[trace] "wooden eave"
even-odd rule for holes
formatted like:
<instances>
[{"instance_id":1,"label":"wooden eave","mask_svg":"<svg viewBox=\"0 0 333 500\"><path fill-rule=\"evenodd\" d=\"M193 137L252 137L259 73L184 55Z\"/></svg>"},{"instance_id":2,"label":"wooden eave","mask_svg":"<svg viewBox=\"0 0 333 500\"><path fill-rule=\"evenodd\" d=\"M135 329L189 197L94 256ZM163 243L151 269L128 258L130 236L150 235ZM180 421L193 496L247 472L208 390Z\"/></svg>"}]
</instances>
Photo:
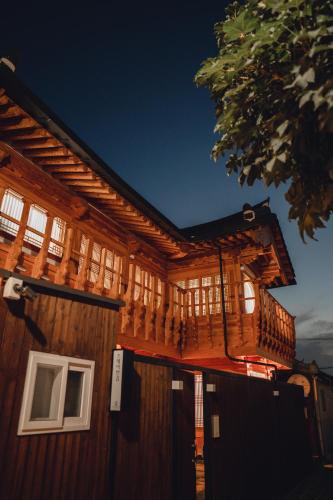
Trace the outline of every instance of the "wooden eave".
<instances>
[{"instance_id":1,"label":"wooden eave","mask_svg":"<svg viewBox=\"0 0 333 500\"><path fill-rule=\"evenodd\" d=\"M256 239L256 230L261 227L269 227L272 232L273 240L270 248L265 250L272 256L261 266L261 272L265 274L265 283L270 287L285 285L295 283L294 272L277 218L267 207L266 201L254 207L257 215L255 222L244 222L241 212L209 223L180 230L126 183L111 169L85 144L51 111L4 65L0 63L0 140L11 146L47 174L121 226L129 233L153 246L158 252L172 260L184 264L192 259L212 255L216 250L216 241L220 244L225 254L231 254L246 249L259 249L263 247Z\"/></svg>"},{"instance_id":2,"label":"wooden eave","mask_svg":"<svg viewBox=\"0 0 333 500\"><path fill-rule=\"evenodd\" d=\"M129 186L114 172L110 169L87 147L83 147L78 139L26 88L7 69L0 65L0 86L6 87L0 90L0 139L11 146L65 186L123 226L129 231L156 247L161 253L169 257L182 254L179 243L184 239L175 226L169 221Z\"/></svg>"}]
</instances>

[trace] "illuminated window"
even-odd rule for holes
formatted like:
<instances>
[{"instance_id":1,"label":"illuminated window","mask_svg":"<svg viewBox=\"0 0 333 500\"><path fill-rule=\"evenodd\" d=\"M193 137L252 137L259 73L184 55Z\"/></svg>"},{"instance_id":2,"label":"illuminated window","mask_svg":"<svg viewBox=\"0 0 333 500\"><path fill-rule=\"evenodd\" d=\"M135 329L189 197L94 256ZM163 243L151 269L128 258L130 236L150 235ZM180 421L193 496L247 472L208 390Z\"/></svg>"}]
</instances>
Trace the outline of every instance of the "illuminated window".
<instances>
[{"instance_id":1,"label":"illuminated window","mask_svg":"<svg viewBox=\"0 0 333 500\"><path fill-rule=\"evenodd\" d=\"M151 274L147 272L144 272L144 305L148 306L147 305L151 302L152 286L153 278Z\"/></svg>"},{"instance_id":2,"label":"illuminated window","mask_svg":"<svg viewBox=\"0 0 333 500\"><path fill-rule=\"evenodd\" d=\"M66 222L58 217L54 217L53 221L51 233L51 238L49 246L49 253L50 253L58 257L62 257L63 253L65 236L66 228Z\"/></svg>"},{"instance_id":3,"label":"illuminated window","mask_svg":"<svg viewBox=\"0 0 333 500\"><path fill-rule=\"evenodd\" d=\"M24 240L32 245L40 248L42 245L44 240L47 218L46 210L36 205L31 205L28 218L27 224L27 228L25 232Z\"/></svg>"},{"instance_id":4,"label":"illuminated window","mask_svg":"<svg viewBox=\"0 0 333 500\"><path fill-rule=\"evenodd\" d=\"M187 310L190 317L194 314L195 316L206 315L207 313L207 304L209 309L209 314L219 314L221 311L221 300L220 277L218 274L211 276L205 276L201 278L194 278L187 280L178 281L177 285L183 289L187 290ZM224 274L224 281L225 303L226 311L230 313L232 312L232 301L230 285L227 274Z\"/></svg>"},{"instance_id":5,"label":"illuminated window","mask_svg":"<svg viewBox=\"0 0 333 500\"><path fill-rule=\"evenodd\" d=\"M135 277L134 296L134 300L136 301L138 300L140 296L141 286L141 277L142 273L140 267L136 265L135 270Z\"/></svg>"},{"instance_id":6,"label":"illuminated window","mask_svg":"<svg viewBox=\"0 0 333 500\"><path fill-rule=\"evenodd\" d=\"M162 283L160 279L158 277L157 282L157 287L156 300L156 304L157 308L159 308L161 304L162 298Z\"/></svg>"},{"instance_id":7,"label":"illuminated window","mask_svg":"<svg viewBox=\"0 0 333 500\"><path fill-rule=\"evenodd\" d=\"M18 435L84 430L88 430L90 426L91 405L93 389L94 367L96 362L34 351L30 351L29 356L25 383L18 429Z\"/></svg>"},{"instance_id":8,"label":"illuminated window","mask_svg":"<svg viewBox=\"0 0 333 500\"><path fill-rule=\"evenodd\" d=\"M102 248L100 244L94 242L92 248L91 258L90 260L89 279L92 283L96 283L97 282L100 270L100 265Z\"/></svg>"},{"instance_id":9,"label":"illuminated window","mask_svg":"<svg viewBox=\"0 0 333 500\"><path fill-rule=\"evenodd\" d=\"M106 250L105 270L104 281L104 287L110 290L112 287L115 279L118 277L118 282L119 286L118 293L122 292L121 291L121 280L120 278L122 270L122 261L121 257L117 255L113 252L109 250Z\"/></svg>"},{"instance_id":10,"label":"illuminated window","mask_svg":"<svg viewBox=\"0 0 333 500\"><path fill-rule=\"evenodd\" d=\"M1 205L0 226L0 230L10 235L15 237L17 235L19 228L19 223L21 219L24 205L23 197L10 189L7 189L3 197Z\"/></svg>"},{"instance_id":11,"label":"illuminated window","mask_svg":"<svg viewBox=\"0 0 333 500\"><path fill-rule=\"evenodd\" d=\"M247 275L243 275L244 282L243 282L244 304L245 313L250 314L254 313L255 305L255 293L253 284L250 279Z\"/></svg>"}]
</instances>

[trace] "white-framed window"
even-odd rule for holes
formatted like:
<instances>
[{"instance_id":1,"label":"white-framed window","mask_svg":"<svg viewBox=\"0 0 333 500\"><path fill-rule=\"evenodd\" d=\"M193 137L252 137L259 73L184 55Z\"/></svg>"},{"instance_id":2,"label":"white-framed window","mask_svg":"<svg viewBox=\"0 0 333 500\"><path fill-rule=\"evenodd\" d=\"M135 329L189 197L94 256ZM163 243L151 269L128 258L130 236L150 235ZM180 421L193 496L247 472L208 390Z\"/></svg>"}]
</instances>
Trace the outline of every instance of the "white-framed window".
<instances>
[{"instance_id":1,"label":"white-framed window","mask_svg":"<svg viewBox=\"0 0 333 500\"><path fill-rule=\"evenodd\" d=\"M34 351L30 351L29 355L18 429L18 435L38 434L47 433L86 430L90 429L90 423L94 373L94 361Z\"/></svg>"}]
</instances>

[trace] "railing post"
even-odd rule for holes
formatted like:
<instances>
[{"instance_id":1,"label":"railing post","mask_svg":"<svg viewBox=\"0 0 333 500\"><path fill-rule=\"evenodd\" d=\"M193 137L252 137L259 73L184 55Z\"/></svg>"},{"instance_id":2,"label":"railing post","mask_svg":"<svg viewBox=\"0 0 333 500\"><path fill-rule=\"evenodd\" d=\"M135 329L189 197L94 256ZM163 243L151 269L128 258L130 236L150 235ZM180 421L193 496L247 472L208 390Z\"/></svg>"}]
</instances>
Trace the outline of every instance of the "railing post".
<instances>
[{"instance_id":1,"label":"railing post","mask_svg":"<svg viewBox=\"0 0 333 500\"><path fill-rule=\"evenodd\" d=\"M20 222L19 223L19 229L15 238L8 252L5 263L5 269L10 271L14 271L18 263L18 261L22 253L23 243L29 215L31 203L24 199L23 198L24 205Z\"/></svg>"},{"instance_id":2,"label":"railing post","mask_svg":"<svg viewBox=\"0 0 333 500\"><path fill-rule=\"evenodd\" d=\"M43 242L39 252L35 259L32 269L31 276L34 278L39 279L43 276L47 258L51 238L51 234L53 223L53 217L49 214L47 214L47 220Z\"/></svg>"},{"instance_id":3,"label":"railing post","mask_svg":"<svg viewBox=\"0 0 333 500\"><path fill-rule=\"evenodd\" d=\"M55 276L54 282L59 285L63 285L66 283L69 272L69 266L71 257L72 249L74 238L74 230L71 226L67 226L65 240L65 244L64 246L62 259Z\"/></svg>"}]
</instances>

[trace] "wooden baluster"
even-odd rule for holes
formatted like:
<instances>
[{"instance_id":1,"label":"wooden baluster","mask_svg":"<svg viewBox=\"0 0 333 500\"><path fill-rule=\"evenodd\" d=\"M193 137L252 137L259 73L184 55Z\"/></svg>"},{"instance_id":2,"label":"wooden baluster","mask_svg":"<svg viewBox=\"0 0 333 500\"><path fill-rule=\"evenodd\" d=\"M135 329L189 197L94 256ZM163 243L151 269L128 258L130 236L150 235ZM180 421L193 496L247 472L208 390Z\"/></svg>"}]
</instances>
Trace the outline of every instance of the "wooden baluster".
<instances>
[{"instance_id":1,"label":"wooden baluster","mask_svg":"<svg viewBox=\"0 0 333 500\"><path fill-rule=\"evenodd\" d=\"M246 311L246 301L244 295L244 287L243 274L241 268L241 262L239 256L233 256L233 270L235 282L235 288L234 286L235 294L235 309L236 314L235 316L236 320L236 324L239 338L239 343L242 344L243 342L244 331L243 322L243 315ZM240 295L243 299L241 305L240 301ZM253 336L255 340L255 332L253 332Z\"/></svg>"},{"instance_id":2,"label":"wooden baluster","mask_svg":"<svg viewBox=\"0 0 333 500\"><path fill-rule=\"evenodd\" d=\"M204 296L206 312L206 319L208 335L208 339L211 345L211 347L214 347L213 336L213 332L212 315L210 312L209 293L210 287L206 287L204 290Z\"/></svg>"},{"instance_id":3,"label":"wooden baluster","mask_svg":"<svg viewBox=\"0 0 333 500\"><path fill-rule=\"evenodd\" d=\"M75 288L80 290L84 290L86 286L88 280L87 276L90 263L91 256L92 252L93 244L92 238L88 240L88 245L87 250L84 256L80 256L83 260L80 270L77 276L76 281Z\"/></svg>"},{"instance_id":4,"label":"wooden baluster","mask_svg":"<svg viewBox=\"0 0 333 500\"><path fill-rule=\"evenodd\" d=\"M165 338L164 331L165 314L166 302L166 285L164 281L161 281L161 301L159 306L157 310L156 319L156 341L159 343L164 343L164 336Z\"/></svg>"},{"instance_id":5,"label":"wooden baluster","mask_svg":"<svg viewBox=\"0 0 333 500\"><path fill-rule=\"evenodd\" d=\"M135 337L144 338L144 330L145 308L144 300L145 292L145 271L141 269L140 274L140 282L139 297L135 300L134 305L134 333L133 331Z\"/></svg>"},{"instance_id":6,"label":"wooden baluster","mask_svg":"<svg viewBox=\"0 0 333 500\"><path fill-rule=\"evenodd\" d=\"M18 261L22 253L23 244L30 210L31 203L23 199L24 205L21 218L18 232L8 252L5 263L5 269L10 271L14 271L18 263Z\"/></svg>"},{"instance_id":7,"label":"wooden baluster","mask_svg":"<svg viewBox=\"0 0 333 500\"><path fill-rule=\"evenodd\" d=\"M175 287L174 292L175 290L176 296L177 306L177 310L174 316L173 333L174 331L173 338L173 345L181 352L183 348L182 343L181 321L181 295L180 291L178 287Z\"/></svg>"},{"instance_id":8,"label":"wooden baluster","mask_svg":"<svg viewBox=\"0 0 333 500\"><path fill-rule=\"evenodd\" d=\"M38 254L35 258L31 274L33 278L40 279L44 275L45 267L48 254L51 237L52 228L53 224L53 217L47 214L47 219L45 231L45 234L42 245Z\"/></svg>"},{"instance_id":9,"label":"wooden baluster","mask_svg":"<svg viewBox=\"0 0 333 500\"><path fill-rule=\"evenodd\" d=\"M165 328L165 345L169 345L173 343L173 330L174 308L174 287L170 284L169 283L168 289L168 293L169 299L168 308L166 313Z\"/></svg>"},{"instance_id":10,"label":"wooden baluster","mask_svg":"<svg viewBox=\"0 0 333 500\"><path fill-rule=\"evenodd\" d=\"M74 239L74 228L67 226L64 246L62 259L55 276L54 282L57 284L62 285L66 284L67 279L69 272L69 267L72 250L73 243Z\"/></svg>"},{"instance_id":11,"label":"wooden baluster","mask_svg":"<svg viewBox=\"0 0 333 500\"><path fill-rule=\"evenodd\" d=\"M127 289L122 298L125 302L125 306L120 309L120 328L121 334L134 336L133 328L134 316L134 300L135 278L135 273L136 267L134 263L129 263L128 268L128 280Z\"/></svg>"},{"instance_id":12,"label":"wooden baluster","mask_svg":"<svg viewBox=\"0 0 333 500\"><path fill-rule=\"evenodd\" d=\"M157 277L153 276L151 281L152 285L150 294L150 298L148 295L148 301L146 309L145 324L145 339L147 340L156 341L155 319L156 321L156 301L157 281Z\"/></svg>"},{"instance_id":13,"label":"wooden baluster","mask_svg":"<svg viewBox=\"0 0 333 500\"><path fill-rule=\"evenodd\" d=\"M113 298L119 298L121 295L121 291L120 287L121 283L121 257L114 254L114 268L112 286L110 290L110 296Z\"/></svg>"},{"instance_id":14,"label":"wooden baluster","mask_svg":"<svg viewBox=\"0 0 333 500\"><path fill-rule=\"evenodd\" d=\"M98 277L95 284L93 288L93 292L100 295L103 293L104 287L105 273L106 265L106 261L107 249L102 247L100 260Z\"/></svg>"}]
</instances>

